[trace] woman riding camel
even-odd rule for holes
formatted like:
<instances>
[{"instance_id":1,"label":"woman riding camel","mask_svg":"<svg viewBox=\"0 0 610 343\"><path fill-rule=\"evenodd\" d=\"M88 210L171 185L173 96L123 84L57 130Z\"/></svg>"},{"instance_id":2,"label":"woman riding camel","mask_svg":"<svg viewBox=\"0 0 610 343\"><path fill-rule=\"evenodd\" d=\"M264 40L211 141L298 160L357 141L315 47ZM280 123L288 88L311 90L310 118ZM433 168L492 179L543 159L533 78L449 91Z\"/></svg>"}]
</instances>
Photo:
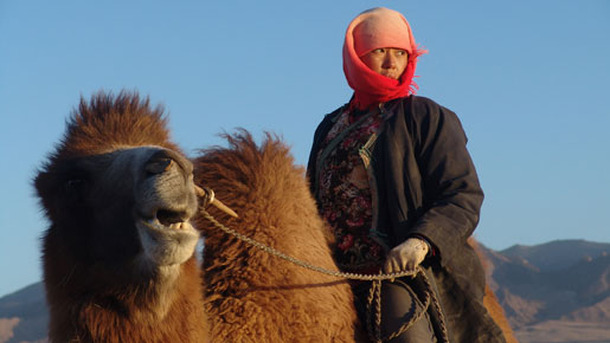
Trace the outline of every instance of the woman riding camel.
<instances>
[{"instance_id":1,"label":"woman riding camel","mask_svg":"<svg viewBox=\"0 0 610 343\"><path fill-rule=\"evenodd\" d=\"M380 336L387 337L398 330L406 321L421 318L390 342L505 342L502 333L483 306L485 283L483 268L474 251L467 243L478 222L483 195L474 166L466 146L467 139L457 115L429 99L413 95L416 86L413 80L418 58L424 53L416 44L408 22L399 12L385 8L375 8L359 14L348 26L343 47L343 68L348 84L355 91L350 101L324 118L316 130L308 164L308 177L321 214L329 223L336 238L334 249L335 259L339 266L348 271L369 274L420 270L423 274L382 282ZM361 322L366 323L370 283L355 281L352 285ZM434 291L440 307L422 305L427 291Z\"/></svg>"}]
</instances>

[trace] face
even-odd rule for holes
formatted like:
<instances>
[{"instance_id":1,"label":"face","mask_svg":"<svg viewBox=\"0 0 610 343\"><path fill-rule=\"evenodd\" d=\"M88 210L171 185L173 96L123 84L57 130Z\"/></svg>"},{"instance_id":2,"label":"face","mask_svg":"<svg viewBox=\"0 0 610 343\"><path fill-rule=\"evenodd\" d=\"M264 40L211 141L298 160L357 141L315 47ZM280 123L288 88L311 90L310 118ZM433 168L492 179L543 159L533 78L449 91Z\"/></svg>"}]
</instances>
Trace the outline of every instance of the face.
<instances>
[{"instance_id":1,"label":"face","mask_svg":"<svg viewBox=\"0 0 610 343\"><path fill-rule=\"evenodd\" d=\"M49 217L54 225L50 228L65 241L71 241L77 256L86 256L90 263L106 267L110 270L122 270L128 267L130 275L138 275L138 271L147 273L156 268L176 266L188 260L194 252L200 235L190 223L190 219L194 216L198 206L193 181L193 168L191 162L177 152L154 146L135 146L97 155L55 161L52 172L41 172L35 182L44 205L49 209Z\"/></svg>"},{"instance_id":2,"label":"face","mask_svg":"<svg viewBox=\"0 0 610 343\"><path fill-rule=\"evenodd\" d=\"M378 48L367 53L361 57L362 61L372 70L382 75L398 80L406 68L408 61L408 52L402 49L392 48Z\"/></svg>"}]
</instances>

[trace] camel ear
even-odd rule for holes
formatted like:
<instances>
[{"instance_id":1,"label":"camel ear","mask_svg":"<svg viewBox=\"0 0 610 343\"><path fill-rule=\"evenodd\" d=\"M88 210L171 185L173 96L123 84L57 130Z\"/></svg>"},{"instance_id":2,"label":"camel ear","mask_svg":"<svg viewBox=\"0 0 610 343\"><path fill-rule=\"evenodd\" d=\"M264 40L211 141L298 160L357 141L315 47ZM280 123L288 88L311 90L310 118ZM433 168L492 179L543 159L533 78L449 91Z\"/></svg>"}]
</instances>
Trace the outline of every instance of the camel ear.
<instances>
[{"instance_id":1,"label":"camel ear","mask_svg":"<svg viewBox=\"0 0 610 343\"><path fill-rule=\"evenodd\" d=\"M57 212L54 205L57 201L54 201L55 195L57 192L57 182L55 182L55 178L53 173L46 171L39 172L34 180L34 187L36 190L41 206L44 210L48 218L52 220L55 216L53 214Z\"/></svg>"}]
</instances>

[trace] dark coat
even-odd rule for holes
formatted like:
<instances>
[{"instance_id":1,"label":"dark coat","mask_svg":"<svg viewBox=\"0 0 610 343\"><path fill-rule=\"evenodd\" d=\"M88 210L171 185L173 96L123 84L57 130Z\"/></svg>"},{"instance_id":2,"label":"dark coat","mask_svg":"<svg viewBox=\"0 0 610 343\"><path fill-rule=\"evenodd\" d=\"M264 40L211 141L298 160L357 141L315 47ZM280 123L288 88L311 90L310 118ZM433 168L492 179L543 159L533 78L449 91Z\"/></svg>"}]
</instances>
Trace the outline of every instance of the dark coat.
<instances>
[{"instance_id":1,"label":"dark coat","mask_svg":"<svg viewBox=\"0 0 610 343\"><path fill-rule=\"evenodd\" d=\"M452 342L505 342L501 331L489 315L483 305L485 278L482 266L475 252L467 243L478 222L483 195L474 166L466 147L467 138L456 114L425 97L409 96L380 105L384 121L378 131L378 137L366 147L364 159L368 169L374 198L373 226L388 236L387 244L392 248L413 236L423 237L432 245L435 255L426 260L425 266L428 274L434 280L443 309ZM343 109L341 108L325 116L316 131L308 165L313 194L317 171L316 158L320 143L324 139Z\"/></svg>"}]
</instances>

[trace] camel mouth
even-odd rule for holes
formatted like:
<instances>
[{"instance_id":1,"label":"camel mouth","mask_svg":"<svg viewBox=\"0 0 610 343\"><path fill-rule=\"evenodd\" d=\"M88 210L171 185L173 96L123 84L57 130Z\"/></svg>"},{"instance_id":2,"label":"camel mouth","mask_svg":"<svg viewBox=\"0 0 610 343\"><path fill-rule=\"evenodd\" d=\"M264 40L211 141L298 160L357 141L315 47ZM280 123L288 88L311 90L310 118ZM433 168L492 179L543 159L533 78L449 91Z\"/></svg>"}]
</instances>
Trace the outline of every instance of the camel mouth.
<instances>
[{"instance_id":1,"label":"camel mouth","mask_svg":"<svg viewBox=\"0 0 610 343\"><path fill-rule=\"evenodd\" d=\"M188 221L189 215L185 212L168 210L166 209L159 209L156 214L155 217L159 224L171 229L184 229L184 224Z\"/></svg>"},{"instance_id":2,"label":"camel mouth","mask_svg":"<svg viewBox=\"0 0 610 343\"><path fill-rule=\"evenodd\" d=\"M158 209L152 217L142 216L141 222L146 226L152 229L159 231L168 231L166 230L174 231L174 230L178 231L189 230L192 226L189 221L190 217L186 212L180 211L175 211L167 209Z\"/></svg>"}]
</instances>

